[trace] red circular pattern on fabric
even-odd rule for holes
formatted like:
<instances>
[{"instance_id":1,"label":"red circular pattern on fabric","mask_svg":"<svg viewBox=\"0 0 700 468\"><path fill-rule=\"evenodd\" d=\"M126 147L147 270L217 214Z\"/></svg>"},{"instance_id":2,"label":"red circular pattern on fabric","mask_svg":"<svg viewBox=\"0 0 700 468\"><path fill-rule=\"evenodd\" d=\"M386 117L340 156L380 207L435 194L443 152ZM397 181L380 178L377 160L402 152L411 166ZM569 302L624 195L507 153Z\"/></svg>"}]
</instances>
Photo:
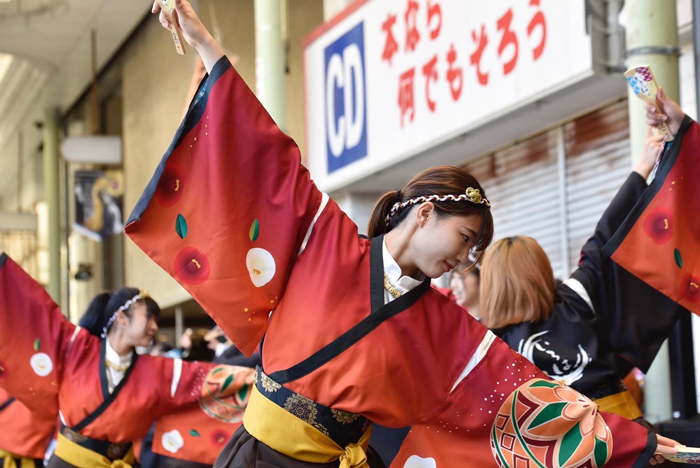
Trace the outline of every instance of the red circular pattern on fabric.
<instances>
[{"instance_id":1,"label":"red circular pattern on fabric","mask_svg":"<svg viewBox=\"0 0 700 468\"><path fill-rule=\"evenodd\" d=\"M228 433L223 430L216 430L211 433L211 443L217 447L221 447L225 446L228 441L230 437Z\"/></svg>"},{"instance_id":2,"label":"red circular pattern on fabric","mask_svg":"<svg viewBox=\"0 0 700 468\"><path fill-rule=\"evenodd\" d=\"M174 267L175 273L179 279L185 283L194 285L203 283L207 280L210 274L210 266L207 256L194 247L187 247L178 254L175 260Z\"/></svg>"},{"instance_id":3,"label":"red circular pattern on fabric","mask_svg":"<svg viewBox=\"0 0 700 468\"><path fill-rule=\"evenodd\" d=\"M691 303L696 303L700 302L700 280L699 278L689 274L687 274L682 278L681 283L681 297Z\"/></svg>"},{"instance_id":4,"label":"red circular pattern on fabric","mask_svg":"<svg viewBox=\"0 0 700 468\"><path fill-rule=\"evenodd\" d=\"M155 194L156 199L161 206L166 207L174 206L181 199L187 178L186 170L181 166L174 163L169 163L166 167L158 183Z\"/></svg>"},{"instance_id":5,"label":"red circular pattern on fabric","mask_svg":"<svg viewBox=\"0 0 700 468\"><path fill-rule=\"evenodd\" d=\"M673 214L668 208L660 206L653 210L644 220L643 227L645 232L655 243L660 245L666 243L671 239L673 232Z\"/></svg>"}]
</instances>

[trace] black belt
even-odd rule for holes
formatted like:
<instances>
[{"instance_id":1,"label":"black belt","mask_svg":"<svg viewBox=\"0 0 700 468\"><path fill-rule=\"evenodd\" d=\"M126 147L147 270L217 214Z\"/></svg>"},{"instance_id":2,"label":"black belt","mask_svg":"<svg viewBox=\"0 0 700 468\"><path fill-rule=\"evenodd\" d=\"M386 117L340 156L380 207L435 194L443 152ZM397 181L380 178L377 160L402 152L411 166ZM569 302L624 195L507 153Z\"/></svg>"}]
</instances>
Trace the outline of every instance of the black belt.
<instances>
[{"instance_id":1,"label":"black belt","mask_svg":"<svg viewBox=\"0 0 700 468\"><path fill-rule=\"evenodd\" d=\"M93 452L98 453L106 457L112 461L122 459L127 455L132 446L132 442L118 443L112 443L108 441L99 440L90 438L72 430L62 425L61 432L62 435L72 442Z\"/></svg>"},{"instance_id":2,"label":"black belt","mask_svg":"<svg viewBox=\"0 0 700 468\"><path fill-rule=\"evenodd\" d=\"M329 437L341 447L345 447L352 443L357 443L371 423L367 418L358 414L332 409L307 398L284 387L267 376L258 366L256 370L256 386L260 394L293 415L311 425Z\"/></svg>"}]
</instances>

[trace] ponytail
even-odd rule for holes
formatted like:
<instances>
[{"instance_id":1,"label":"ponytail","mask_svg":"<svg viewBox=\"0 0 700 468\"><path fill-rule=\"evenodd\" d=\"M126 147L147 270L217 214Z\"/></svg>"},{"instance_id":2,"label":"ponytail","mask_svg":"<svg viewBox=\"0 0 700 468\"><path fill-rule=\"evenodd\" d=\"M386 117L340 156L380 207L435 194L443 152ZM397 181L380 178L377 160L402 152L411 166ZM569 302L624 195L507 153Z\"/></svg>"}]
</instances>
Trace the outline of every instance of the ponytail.
<instances>
[{"instance_id":1,"label":"ponytail","mask_svg":"<svg viewBox=\"0 0 700 468\"><path fill-rule=\"evenodd\" d=\"M452 166L436 166L423 171L412 179L399 191L385 193L376 204L370 218L368 226L368 237L374 237L389 232L403 221L412 210L414 205L408 204L403 208L399 207L392 213L392 208L396 203L405 202L421 197L457 195L465 194L468 188L478 190L481 197L486 198L484 190L475 178L463 168ZM474 248L476 255L475 261L479 262L484 252L492 239L494 230L492 214L489 205L464 200L460 201L445 200L433 202L436 213L440 216L462 216L479 215L483 218Z\"/></svg>"},{"instance_id":2,"label":"ponytail","mask_svg":"<svg viewBox=\"0 0 700 468\"><path fill-rule=\"evenodd\" d=\"M372 212L368 226L368 235L370 238L375 237L388 232L389 228L387 225L386 219L389 214L394 203L398 202L400 197L400 191L392 191L384 194L377 202Z\"/></svg>"},{"instance_id":3,"label":"ponytail","mask_svg":"<svg viewBox=\"0 0 700 468\"><path fill-rule=\"evenodd\" d=\"M109 317L107 317L106 310L108 304L112 296L112 294L108 292L104 292L95 296L90 303L86 311L79 322L79 326L89 331L92 335L99 336L101 335Z\"/></svg>"},{"instance_id":4,"label":"ponytail","mask_svg":"<svg viewBox=\"0 0 700 468\"><path fill-rule=\"evenodd\" d=\"M124 287L113 293L105 292L99 294L94 297L79 322L79 326L86 329L92 334L96 336L101 337L107 327L111 328L110 320L116 312L120 310L125 304L139 294L140 290L136 288ZM157 319L160 315L160 308L156 302L151 298L147 296L142 298L137 302L146 304L148 317L155 316ZM122 311L128 318L130 315L130 311L127 309Z\"/></svg>"}]
</instances>

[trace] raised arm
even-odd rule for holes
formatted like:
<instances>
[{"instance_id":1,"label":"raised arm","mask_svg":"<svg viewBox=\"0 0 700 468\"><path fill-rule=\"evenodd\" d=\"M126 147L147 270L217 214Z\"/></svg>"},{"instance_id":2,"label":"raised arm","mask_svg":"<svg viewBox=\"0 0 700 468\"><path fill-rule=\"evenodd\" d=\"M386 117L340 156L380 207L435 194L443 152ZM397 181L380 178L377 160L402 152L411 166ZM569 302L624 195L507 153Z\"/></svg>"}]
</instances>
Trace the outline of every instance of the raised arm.
<instances>
[{"instance_id":1,"label":"raised arm","mask_svg":"<svg viewBox=\"0 0 700 468\"><path fill-rule=\"evenodd\" d=\"M266 330L269 314L281 300L290 271L309 238L317 217L321 214L329 198L317 189L301 162L300 152L294 141L279 129L225 56L221 57L201 84L185 118L149 184L127 222L126 233L146 253L189 291L208 314L212 316L240 350L248 356L254 351Z\"/></svg>"},{"instance_id":2,"label":"raised arm","mask_svg":"<svg viewBox=\"0 0 700 468\"><path fill-rule=\"evenodd\" d=\"M58 307L42 287L3 252L0 256L0 386L31 410L41 412L57 412L57 394L61 379L61 373L65 355L75 328L61 313Z\"/></svg>"},{"instance_id":3,"label":"raised arm","mask_svg":"<svg viewBox=\"0 0 700 468\"><path fill-rule=\"evenodd\" d=\"M590 308L599 329L601 338L607 340L613 348L628 361L646 372L663 342L669 335L682 311L681 307L615 263L603 250L621 226L647 189L646 181L654 166L661 149L662 137L654 136L649 128L645 141L644 152L635 170L627 179L598 222L593 235L583 247L578 268L561 288L572 288ZM576 297L562 293L562 297Z\"/></svg>"},{"instance_id":4,"label":"raised arm","mask_svg":"<svg viewBox=\"0 0 700 468\"><path fill-rule=\"evenodd\" d=\"M211 73L215 65L224 54L221 48L203 25L190 4L187 0L174 0L175 10L177 14L175 18L184 35L186 42L198 52L208 73ZM152 7L152 13L157 14L160 10L159 19L164 28L170 30L171 25L167 17L155 1Z\"/></svg>"}]
</instances>

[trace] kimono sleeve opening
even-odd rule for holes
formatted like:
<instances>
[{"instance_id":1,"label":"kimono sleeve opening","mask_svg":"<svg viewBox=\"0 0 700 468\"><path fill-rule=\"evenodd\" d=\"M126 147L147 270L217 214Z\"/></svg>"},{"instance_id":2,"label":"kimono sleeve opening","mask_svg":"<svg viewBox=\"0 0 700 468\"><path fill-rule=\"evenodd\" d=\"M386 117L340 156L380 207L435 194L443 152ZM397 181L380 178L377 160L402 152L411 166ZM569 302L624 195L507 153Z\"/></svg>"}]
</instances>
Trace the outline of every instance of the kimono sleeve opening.
<instances>
[{"instance_id":1,"label":"kimono sleeve opening","mask_svg":"<svg viewBox=\"0 0 700 468\"><path fill-rule=\"evenodd\" d=\"M47 292L16 263L4 253L0 257L0 386L31 410L43 413L57 413L57 397L65 354L75 327L62 314Z\"/></svg>"},{"instance_id":2,"label":"kimono sleeve opening","mask_svg":"<svg viewBox=\"0 0 700 468\"><path fill-rule=\"evenodd\" d=\"M669 335L683 310L666 297L624 269L604 253L603 249L624 222L647 188L646 181L634 171L624 183L598 222L593 235L586 243L582 249L578 268L564 284L574 290L591 309L591 318L602 339L606 340L614 350L633 365L646 372L662 344Z\"/></svg>"},{"instance_id":3,"label":"kimono sleeve opening","mask_svg":"<svg viewBox=\"0 0 700 468\"><path fill-rule=\"evenodd\" d=\"M178 132L128 221L126 233L142 250L180 283L214 319L239 349L249 357L266 331L269 312L275 309L284 293L287 280L324 197L311 180L308 172L301 164L300 152L295 142L280 130L225 56L204 80Z\"/></svg>"}]
</instances>

